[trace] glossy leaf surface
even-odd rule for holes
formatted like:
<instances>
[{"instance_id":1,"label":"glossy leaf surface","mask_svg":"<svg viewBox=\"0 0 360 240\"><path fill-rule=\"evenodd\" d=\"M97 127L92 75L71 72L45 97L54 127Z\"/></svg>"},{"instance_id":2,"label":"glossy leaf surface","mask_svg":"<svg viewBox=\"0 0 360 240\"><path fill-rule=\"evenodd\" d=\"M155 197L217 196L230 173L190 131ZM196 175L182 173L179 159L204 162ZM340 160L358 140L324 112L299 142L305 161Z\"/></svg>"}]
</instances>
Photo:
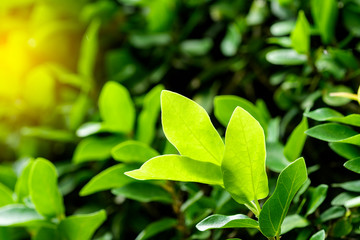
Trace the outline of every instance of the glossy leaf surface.
<instances>
[{"instance_id":1,"label":"glossy leaf surface","mask_svg":"<svg viewBox=\"0 0 360 240\"><path fill-rule=\"evenodd\" d=\"M265 198L268 194L268 181L265 169L265 138L263 130L258 122L250 114L240 107L237 107L234 112L227 127L225 138L225 152L223 161L221 167L223 173L223 177L225 189L229 192L236 201L240 203L249 203L250 201Z\"/></svg>"},{"instance_id":2,"label":"glossy leaf surface","mask_svg":"<svg viewBox=\"0 0 360 240\"><path fill-rule=\"evenodd\" d=\"M321 230L319 231L313 235L311 237L309 240L325 240L325 231L323 230Z\"/></svg>"},{"instance_id":3,"label":"glossy leaf surface","mask_svg":"<svg viewBox=\"0 0 360 240\"><path fill-rule=\"evenodd\" d=\"M214 215L209 216L196 225L196 228L201 231L205 231L210 229L229 228L259 228L258 222L252 219L245 215L241 214L230 216L216 214Z\"/></svg>"},{"instance_id":4,"label":"glossy leaf surface","mask_svg":"<svg viewBox=\"0 0 360 240\"><path fill-rule=\"evenodd\" d=\"M296 193L300 188L307 178L307 172L305 162L303 158L300 158L292 163L283 170L279 175L275 190L271 197L267 200L263 206L261 213L260 211L259 222L261 231L265 236L269 237L273 237L278 236L281 232L281 225L288 211L291 202Z\"/></svg>"},{"instance_id":5,"label":"glossy leaf surface","mask_svg":"<svg viewBox=\"0 0 360 240\"><path fill-rule=\"evenodd\" d=\"M328 108L320 108L313 111L306 113L304 113L305 116L318 121L330 121L342 123L355 126L360 126L360 114L351 114L347 116L345 116L338 112L332 109Z\"/></svg>"},{"instance_id":6,"label":"glossy leaf surface","mask_svg":"<svg viewBox=\"0 0 360 240\"><path fill-rule=\"evenodd\" d=\"M360 157L358 158L357 158L347 161L344 165L346 168L350 170L359 174L360 174Z\"/></svg>"}]
</instances>

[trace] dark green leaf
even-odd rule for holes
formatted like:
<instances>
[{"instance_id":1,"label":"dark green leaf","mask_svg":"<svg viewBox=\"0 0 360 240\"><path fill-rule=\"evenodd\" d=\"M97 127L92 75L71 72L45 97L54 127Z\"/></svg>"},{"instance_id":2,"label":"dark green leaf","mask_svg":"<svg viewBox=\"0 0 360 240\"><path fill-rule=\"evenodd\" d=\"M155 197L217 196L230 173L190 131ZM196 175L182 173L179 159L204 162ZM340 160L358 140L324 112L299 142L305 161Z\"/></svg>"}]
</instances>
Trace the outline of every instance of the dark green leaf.
<instances>
[{"instance_id":1,"label":"dark green leaf","mask_svg":"<svg viewBox=\"0 0 360 240\"><path fill-rule=\"evenodd\" d=\"M319 218L321 222L325 222L330 220L342 217L345 215L346 211L344 207L336 206L335 206L328 209L321 214Z\"/></svg>"},{"instance_id":2,"label":"dark green leaf","mask_svg":"<svg viewBox=\"0 0 360 240\"><path fill-rule=\"evenodd\" d=\"M360 180L357 180L353 181L348 181L348 182L332 184L333 187L339 187L349 191L358 192L360 192Z\"/></svg>"},{"instance_id":3,"label":"dark green leaf","mask_svg":"<svg viewBox=\"0 0 360 240\"><path fill-rule=\"evenodd\" d=\"M154 222L150 224L137 236L135 240L145 240L150 238L151 237L156 235L157 234L170 229L176 226L177 224L177 220L175 219L169 218L165 218L158 221Z\"/></svg>"},{"instance_id":4,"label":"dark green leaf","mask_svg":"<svg viewBox=\"0 0 360 240\"><path fill-rule=\"evenodd\" d=\"M347 161L344 165L346 168L359 174L360 174L360 157Z\"/></svg>"},{"instance_id":5,"label":"dark green leaf","mask_svg":"<svg viewBox=\"0 0 360 240\"><path fill-rule=\"evenodd\" d=\"M296 228L302 228L308 226L310 223L307 219L297 214L286 216L281 227L281 234L284 234Z\"/></svg>"},{"instance_id":6,"label":"dark green leaf","mask_svg":"<svg viewBox=\"0 0 360 240\"><path fill-rule=\"evenodd\" d=\"M332 142L334 143L329 143L330 148L338 154L343 157L347 159L352 159L356 158L360 156L360 148L357 146L351 144Z\"/></svg>"},{"instance_id":7,"label":"dark green leaf","mask_svg":"<svg viewBox=\"0 0 360 240\"><path fill-rule=\"evenodd\" d=\"M313 111L306 113L304 113L305 116L318 121L330 121L342 123L351 125L356 126L360 126L360 114L353 114L346 116L344 116L340 113L332 109L328 108L320 108Z\"/></svg>"},{"instance_id":8,"label":"dark green leaf","mask_svg":"<svg viewBox=\"0 0 360 240\"><path fill-rule=\"evenodd\" d=\"M308 193L309 193L308 207L307 208L306 215L309 215L315 212L315 211L323 202L325 200L328 188L328 186L324 184L322 184L315 188L310 188Z\"/></svg>"}]
</instances>

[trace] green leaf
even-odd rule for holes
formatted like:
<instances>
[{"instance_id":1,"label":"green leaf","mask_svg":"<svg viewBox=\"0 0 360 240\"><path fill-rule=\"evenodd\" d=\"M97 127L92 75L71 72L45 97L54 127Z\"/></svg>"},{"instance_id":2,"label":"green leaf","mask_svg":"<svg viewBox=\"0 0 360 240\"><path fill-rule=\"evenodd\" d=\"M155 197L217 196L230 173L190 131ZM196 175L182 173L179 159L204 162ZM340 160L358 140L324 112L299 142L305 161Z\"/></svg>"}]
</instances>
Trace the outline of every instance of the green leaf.
<instances>
[{"instance_id":1,"label":"green leaf","mask_svg":"<svg viewBox=\"0 0 360 240\"><path fill-rule=\"evenodd\" d=\"M319 219L321 222L325 222L330 220L342 217L345 215L346 211L344 207L337 206L333 206L335 207L332 207L323 212L320 216Z\"/></svg>"},{"instance_id":2,"label":"green leaf","mask_svg":"<svg viewBox=\"0 0 360 240\"><path fill-rule=\"evenodd\" d=\"M340 113L332 109L328 108L320 108L313 111L306 113L304 113L304 116L319 121L329 121L342 123L355 126L360 126L360 114L351 114L347 116L344 116Z\"/></svg>"},{"instance_id":3,"label":"green leaf","mask_svg":"<svg viewBox=\"0 0 360 240\"><path fill-rule=\"evenodd\" d=\"M2 183L10 189L14 189L15 186L17 181L17 176L14 171L12 167L4 165L0 165L0 182Z\"/></svg>"},{"instance_id":4,"label":"green leaf","mask_svg":"<svg viewBox=\"0 0 360 240\"><path fill-rule=\"evenodd\" d=\"M35 211L35 209L29 208L23 205L17 204L11 204L0 208L0 226L31 226L31 225L44 222L44 218ZM48 225L52 225L49 222Z\"/></svg>"},{"instance_id":5,"label":"green leaf","mask_svg":"<svg viewBox=\"0 0 360 240\"><path fill-rule=\"evenodd\" d=\"M50 240L48 239L55 240L60 240L60 236L57 230L57 229L48 228L42 227L37 231L35 235L32 239L33 240Z\"/></svg>"},{"instance_id":6,"label":"green leaf","mask_svg":"<svg viewBox=\"0 0 360 240\"><path fill-rule=\"evenodd\" d=\"M347 159L352 159L356 158L360 156L360 148L357 146L350 144L343 143L339 143L333 142L334 143L329 143L329 147L338 154L343 157Z\"/></svg>"},{"instance_id":7,"label":"green leaf","mask_svg":"<svg viewBox=\"0 0 360 240\"><path fill-rule=\"evenodd\" d=\"M55 168L53 164L46 159L38 158L32 165L31 172L30 170L29 185L30 197L37 211L42 215L49 218L56 217L62 217L64 213L63 199L57 185L57 173Z\"/></svg>"},{"instance_id":8,"label":"green leaf","mask_svg":"<svg viewBox=\"0 0 360 240\"><path fill-rule=\"evenodd\" d=\"M347 161L344 165L345 167L350 170L359 174L360 174L360 157Z\"/></svg>"},{"instance_id":9,"label":"green leaf","mask_svg":"<svg viewBox=\"0 0 360 240\"><path fill-rule=\"evenodd\" d=\"M272 171L277 172L281 172L284 168L290 164L290 163L286 158L283 153L284 152L284 148L282 144L278 142L268 142L266 145L267 152L266 155L266 166Z\"/></svg>"},{"instance_id":10,"label":"green leaf","mask_svg":"<svg viewBox=\"0 0 360 240\"><path fill-rule=\"evenodd\" d=\"M270 30L271 34L274 36L284 36L290 34L292 30L293 30L295 26L295 22L292 20L289 20L285 21L277 22L271 25Z\"/></svg>"},{"instance_id":11,"label":"green leaf","mask_svg":"<svg viewBox=\"0 0 360 240\"><path fill-rule=\"evenodd\" d=\"M188 182L196 182L213 185L223 185L221 169L219 166L212 163L198 161L184 156L176 155L163 155L151 159L142 165L140 169L127 172L125 174L136 179L143 180L157 179L160 180L168 180Z\"/></svg>"},{"instance_id":12,"label":"green leaf","mask_svg":"<svg viewBox=\"0 0 360 240\"><path fill-rule=\"evenodd\" d=\"M258 222L252 219L245 215L241 214L234 215L232 216L226 216L224 215L217 214L209 216L196 225L196 228L201 231L205 231L210 229L231 228L259 228Z\"/></svg>"},{"instance_id":13,"label":"green leaf","mask_svg":"<svg viewBox=\"0 0 360 240\"><path fill-rule=\"evenodd\" d=\"M325 200L328 188L328 186L324 184L322 184L315 188L309 188L308 192L309 196L307 211L306 212L306 216L311 214L315 212L315 211L323 202Z\"/></svg>"},{"instance_id":14,"label":"green leaf","mask_svg":"<svg viewBox=\"0 0 360 240\"><path fill-rule=\"evenodd\" d=\"M333 142L347 143L356 145L360 145L360 136L357 132L350 128L350 127L334 123L327 123L325 124L319 125L309 129L305 133L310 136L324 141Z\"/></svg>"},{"instance_id":15,"label":"green leaf","mask_svg":"<svg viewBox=\"0 0 360 240\"><path fill-rule=\"evenodd\" d=\"M22 128L21 129L21 133L23 136L40 138L43 139L53 141L66 142L70 142L74 140L74 136L71 132L63 130L52 129L47 127L24 127Z\"/></svg>"},{"instance_id":16,"label":"green leaf","mask_svg":"<svg viewBox=\"0 0 360 240\"><path fill-rule=\"evenodd\" d=\"M223 179L225 188L238 203L249 203L253 200L265 198L269 194L268 185L268 181L265 169L265 138L263 130L258 122L250 114L240 107L237 107L234 112L227 127L225 138L225 149L224 158L221 167L223 175Z\"/></svg>"},{"instance_id":17,"label":"green leaf","mask_svg":"<svg viewBox=\"0 0 360 240\"><path fill-rule=\"evenodd\" d=\"M323 230L321 230L319 231L312 236L309 240L325 240L325 231Z\"/></svg>"},{"instance_id":18,"label":"green leaf","mask_svg":"<svg viewBox=\"0 0 360 240\"><path fill-rule=\"evenodd\" d=\"M302 151L306 140L306 136L305 132L308 128L307 118L306 120L305 116L300 123L294 130L289 137L286 143L284 150L284 154L286 158L290 161L292 161L300 157Z\"/></svg>"},{"instance_id":19,"label":"green leaf","mask_svg":"<svg viewBox=\"0 0 360 240\"><path fill-rule=\"evenodd\" d=\"M1 183L0 184L0 207L2 207L6 205L14 203L14 201L13 196L12 198L13 193L10 189Z\"/></svg>"},{"instance_id":20,"label":"green leaf","mask_svg":"<svg viewBox=\"0 0 360 240\"><path fill-rule=\"evenodd\" d=\"M308 53L310 49L310 26L303 11L301 10L298 15L298 19L297 19L295 27L291 33L290 37L291 39L293 49L294 49L300 54Z\"/></svg>"},{"instance_id":21,"label":"green leaf","mask_svg":"<svg viewBox=\"0 0 360 240\"><path fill-rule=\"evenodd\" d=\"M234 111L236 107L240 107L247 111L250 114L260 123L264 130L266 130L268 125L267 122L262 114L259 110L254 104L247 100L243 98L235 96L229 95L226 95L222 96L216 96L214 100L214 113L216 117L223 126L227 126Z\"/></svg>"},{"instance_id":22,"label":"green leaf","mask_svg":"<svg viewBox=\"0 0 360 240\"><path fill-rule=\"evenodd\" d=\"M90 214L74 215L67 218L60 222L59 227L59 231L69 240L80 240L78 239L86 240L90 240L92 236L97 229L106 219L106 213L104 210L100 210L100 211Z\"/></svg>"},{"instance_id":23,"label":"green leaf","mask_svg":"<svg viewBox=\"0 0 360 240\"><path fill-rule=\"evenodd\" d=\"M271 63L277 65L301 65L307 62L307 57L306 55L297 53L295 50L291 49L276 49L278 50L273 50L267 53L266 56L266 60Z\"/></svg>"},{"instance_id":24,"label":"green leaf","mask_svg":"<svg viewBox=\"0 0 360 240\"><path fill-rule=\"evenodd\" d=\"M154 236L159 233L163 232L172 228L176 226L177 224L177 220L175 219L169 218L165 218L158 221L154 222L150 224L137 236L135 240L144 240L148 239L153 236Z\"/></svg>"},{"instance_id":25,"label":"green leaf","mask_svg":"<svg viewBox=\"0 0 360 240\"><path fill-rule=\"evenodd\" d=\"M143 103L143 107L141 112L138 118L136 133L136 139L147 144L151 144L155 135L156 127L157 120L159 119L160 107L160 98L161 92L165 87L161 85L157 85L146 94Z\"/></svg>"},{"instance_id":26,"label":"green leaf","mask_svg":"<svg viewBox=\"0 0 360 240\"><path fill-rule=\"evenodd\" d=\"M135 169L138 165L121 164L117 164L101 172L90 180L80 191L80 196L85 196L101 191L121 187L129 183L135 181L127 176L123 174L126 172Z\"/></svg>"},{"instance_id":27,"label":"green leaf","mask_svg":"<svg viewBox=\"0 0 360 240\"><path fill-rule=\"evenodd\" d=\"M350 208L359 207L360 205L360 196L357 196L357 197L347 200L344 204L344 205L346 208Z\"/></svg>"},{"instance_id":28,"label":"green leaf","mask_svg":"<svg viewBox=\"0 0 360 240\"><path fill-rule=\"evenodd\" d=\"M82 75L91 79L93 78L94 69L98 50L98 33L101 26L101 21L98 19L94 19L90 24L87 30L86 31L81 43L80 54L78 64L78 72Z\"/></svg>"},{"instance_id":29,"label":"green leaf","mask_svg":"<svg viewBox=\"0 0 360 240\"><path fill-rule=\"evenodd\" d=\"M293 214L293 215L286 216L281 227L281 234L284 234L296 228L302 228L307 226L311 223L307 219L297 214Z\"/></svg>"},{"instance_id":30,"label":"green leaf","mask_svg":"<svg viewBox=\"0 0 360 240\"><path fill-rule=\"evenodd\" d=\"M240 44L242 40L242 36L239 28L236 23L233 23L228 26L226 34L224 38L221 42L220 46L221 52L222 52L224 56L231 57L229 56L234 56L238 50Z\"/></svg>"},{"instance_id":31,"label":"green leaf","mask_svg":"<svg viewBox=\"0 0 360 240\"><path fill-rule=\"evenodd\" d=\"M331 185L334 187L339 187L349 191L358 192L360 192L360 180L356 180L354 181L350 181L342 183L337 183Z\"/></svg>"},{"instance_id":32,"label":"green leaf","mask_svg":"<svg viewBox=\"0 0 360 240\"><path fill-rule=\"evenodd\" d=\"M347 201L357 196L357 194L346 192L342 192L331 201L331 205L336 206L343 206L346 202Z\"/></svg>"},{"instance_id":33,"label":"green leaf","mask_svg":"<svg viewBox=\"0 0 360 240\"><path fill-rule=\"evenodd\" d=\"M284 169L279 175L275 190L271 197L264 204L259 216L259 221L261 232L267 237L273 237L278 236L281 232L281 225L288 211L291 202L296 193L307 179L307 172L305 162L303 158L299 158Z\"/></svg>"},{"instance_id":34,"label":"green leaf","mask_svg":"<svg viewBox=\"0 0 360 240\"><path fill-rule=\"evenodd\" d=\"M157 151L150 147L146 144L141 142L130 140L121 143L114 147L111 152L113 158L118 161L127 162L136 162L143 163L152 158L159 155Z\"/></svg>"},{"instance_id":35,"label":"green leaf","mask_svg":"<svg viewBox=\"0 0 360 240\"><path fill-rule=\"evenodd\" d=\"M205 39L191 39L181 42L179 48L181 52L187 55L194 56L201 56L207 54L211 49L213 45L213 43L212 39L208 38L203 38Z\"/></svg>"},{"instance_id":36,"label":"green leaf","mask_svg":"<svg viewBox=\"0 0 360 240\"><path fill-rule=\"evenodd\" d=\"M119 83L112 81L108 81L104 86L100 94L98 103L101 117L107 127L111 129L116 132L124 133L129 134L133 129L135 118L135 108L129 93L127 89Z\"/></svg>"},{"instance_id":37,"label":"green leaf","mask_svg":"<svg viewBox=\"0 0 360 240\"><path fill-rule=\"evenodd\" d=\"M351 232L353 228L351 222L347 219L342 219L338 221L333 225L332 232L332 234L330 234L334 237L338 237L339 238L347 235Z\"/></svg>"},{"instance_id":38,"label":"green leaf","mask_svg":"<svg viewBox=\"0 0 360 240\"><path fill-rule=\"evenodd\" d=\"M310 9L316 26L319 32L323 43L325 44L329 44L333 40L334 36L335 27L337 19L338 12L337 1L333 0L329 0L325 1L321 0L311 0L311 7Z\"/></svg>"},{"instance_id":39,"label":"green leaf","mask_svg":"<svg viewBox=\"0 0 360 240\"><path fill-rule=\"evenodd\" d=\"M177 149L181 154L196 160L220 165L224 151L224 145L222 140L218 133L212 124L206 111L199 105L193 101L176 93L168 91L162 91L161 97L162 121L163 130L167 138Z\"/></svg>"},{"instance_id":40,"label":"green leaf","mask_svg":"<svg viewBox=\"0 0 360 240\"><path fill-rule=\"evenodd\" d=\"M145 182L132 182L120 188L113 189L112 192L114 195L118 195L140 202L152 202L154 201L166 203L171 203L172 201L172 197L169 192L168 192L163 188L161 186Z\"/></svg>"},{"instance_id":41,"label":"green leaf","mask_svg":"<svg viewBox=\"0 0 360 240\"><path fill-rule=\"evenodd\" d=\"M24 199L29 196L29 181L30 173L34 161L32 160L30 160L26 166L23 169L20 176L19 177L17 182L16 183L15 187L15 191L17 198L17 200L19 203L24 202Z\"/></svg>"},{"instance_id":42,"label":"green leaf","mask_svg":"<svg viewBox=\"0 0 360 240\"><path fill-rule=\"evenodd\" d=\"M111 151L115 146L124 141L124 138L120 136L113 136L98 138L100 137L89 137L81 141L77 146L74 153L73 158L73 163L80 163L90 161L102 161L107 159L111 157Z\"/></svg>"},{"instance_id":43,"label":"green leaf","mask_svg":"<svg viewBox=\"0 0 360 240\"><path fill-rule=\"evenodd\" d=\"M342 92L348 93L352 93L352 89L344 85L335 85L337 86L328 85L322 90L323 94L322 98L325 103L331 106L341 106L346 104L350 102L352 100L347 98L338 96L332 96L329 94L336 93L344 93ZM342 76L341 75L341 69L339 69L334 72L340 75L339 81L340 80L344 77ZM331 65L329 66L330 70L331 70L335 69L335 66ZM320 69L323 67L318 65L317 68ZM343 70L343 75L345 75L345 70Z\"/></svg>"}]
</instances>

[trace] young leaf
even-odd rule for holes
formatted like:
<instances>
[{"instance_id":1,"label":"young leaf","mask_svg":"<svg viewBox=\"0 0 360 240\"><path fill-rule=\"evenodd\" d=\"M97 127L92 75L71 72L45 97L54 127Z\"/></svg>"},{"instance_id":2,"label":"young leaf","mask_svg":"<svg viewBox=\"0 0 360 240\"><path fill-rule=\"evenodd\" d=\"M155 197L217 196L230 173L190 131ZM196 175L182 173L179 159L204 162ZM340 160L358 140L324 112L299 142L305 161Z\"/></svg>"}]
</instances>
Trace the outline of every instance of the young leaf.
<instances>
[{"instance_id":1,"label":"young leaf","mask_svg":"<svg viewBox=\"0 0 360 240\"><path fill-rule=\"evenodd\" d=\"M310 136L324 141L333 142L348 143L356 145L360 145L360 134L352 129L350 127L334 123L329 123L325 124L319 125L309 129L305 133Z\"/></svg>"},{"instance_id":2,"label":"young leaf","mask_svg":"<svg viewBox=\"0 0 360 240\"><path fill-rule=\"evenodd\" d=\"M225 149L224 158L221 166L222 170L225 189L229 192L236 201L240 203L248 203L254 200L265 198L268 194L268 181L265 169L265 138L263 130L258 122L250 114L240 107L237 107L234 112L227 127L225 139Z\"/></svg>"},{"instance_id":3,"label":"young leaf","mask_svg":"<svg viewBox=\"0 0 360 240\"><path fill-rule=\"evenodd\" d=\"M350 170L359 174L360 174L360 157L347 161L344 165L345 167Z\"/></svg>"},{"instance_id":4,"label":"young leaf","mask_svg":"<svg viewBox=\"0 0 360 240\"><path fill-rule=\"evenodd\" d=\"M224 145L220 136L212 124L206 111L199 105L193 101L176 93L168 91L162 91L161 98L162 122L163 130L167 138L177 149L181 154L196 160L220 165L223 155L224 149Z\"/></svg>"},{"instance_id":5,"label":"young leaf","mask_svg":"<svg viewBox=\"0 0 360 240\"><path fill-rule=\"evenodd\" d=\"M305 116L300 123L294 130L289 137L285 146L284 150L284 154L287 159L287 160L292 161L300 157L304 145L306 140L306 136L305 132L308 128L307 118L306 120Z\"/></svg>"},{"instance_id":6,"label":"young leaf","mask_svg":"<svg viewBox=\"0 0 360 240\"><path fill-rule=\"evenodd\" d=\"M108 81L104 86L99 97L99 107L100 113L105 125L114 131L129 134L133 129L135 118L135 108L129 93L127 89L119 83L111 81Z\"/></svg>"},{"instance_id":7,"label":"young leaf","mask_svg":"<svg viewBox=\"0 0 360 240\"><path fill-rule=\"evenodd\" d=\"M169 218L165 218L158 221L154 222L150 224L137 236L135 240L144 240L148 239L153 236L157 234L170 229L176 226L178 221L175 219Z\"/></svg>"},{"instance_id":8,"label":"young leaf","mask_svg":"<svg viewBox=\"0 0 360 240\"><path fill-rule=\"evenodd\" d=\"M298 15L298 19L297 19L295 27L291 33L290 37L291 39L293 49L295 49L299 54L308 53L310 49L310 26L307 20L303 11L300 11Z\"/></svg>"},{"instance_id":9,"label":"young leaf","mask_svg":"<svg viewBox=\"0 0 360 240\"><path fill-rule=\"evenodd\" d=\"M271 197L264 204L259 216L259 223L261 232L267 237L272 237L279 236L281 232L281 225L288 211L291 202L296 193L300 188L307 178L307 172L305 162L303 158L298 159L286 167L279 175L275 190Z\"/></svg>"},{"instance_id":10,"label":"young leaf","mask_svg":"<svg viewBox=\"0 0 360 240\"><path fill-rule=\"evenodd\" d=\"M355 126L360 126L360 114L351 114L347 116L344 116L340 113L332 109L328 108L320 108L313 111L306 113L304 113L304 117L305 116L318 121L330 121L342 123Z\"/></svg>"},{"instance_id":11,"label":"young leaf","mask_svg":"<svg viewBox=\"0 0 360 240\"><path fill-rule=\"evenodd\" d=\"M114 147L111 152L113 158L118 161L127 162L136 162L143 163L152 158L159 155L157 151L150 147L146 144L141 142L130 140L121 143Z\"/></svg>"},{"instance_id":12,"label":"young leaf","mask_svg":"<svg viewBox=\"0 0 360 240\"><path fill-rule=\"evenodd\" d=\"M29 183L29 190L31 199L37 211L42 215L49 218L56 217L60 217L64 215L64 210L63 199L57 185L57 173L55 168L53 164L45 159L39 158L32 164L32 168L30 172Z\"/></svg>"},{"instance_id":13,"label":"young leaf","mask_svg":"<svg viewBox=\"0 0 360 240\"><path fill-rule=\"evenodd\" d=\"M328 186L324 184L322 184L318 186L319 187L309 189L309 201L306 213L306 216L311 214L315 212L315 211L323 202L325 200L328 188Z\"/></svg>"},{"instance_id":14,"label":"young leaf","mask_svg":"<svg viewBox=\"0 0 360 240\"><path fill-rule=\"evenodd\" d=\"M323 230L321 230L319 231L312 236L309 240L325 240L325 231Z\"/></svg>"},{"instance_id":15,"label":"young leaf","mask_svg":"<svg viewBox=\"0 0 360 240\"><path fill-rule=\"evenodd\" d=\"M335 25L337 20L337 15L338 11L337 2L336 0L325 0L327 1L319 0L311 0L311 8L310 6L311 11L315 24L317 28L320 33L321 39L324 44L329 44L333 40L334 36Z\"/></svg>"},{"instance_id":16,"label":"young leaf","mask_svg":"<svg viewBox=\"0 0 360 240\"><path fill-rule=\"evenodd\" d=\"M59 223L59 231L69 240L80 240L78 239L86 240L90 240L92 236L99 226L105 221L106 217L106 213L104 210L100 210L100 211L90 214L75 215L68 217Z\"/></svg>"},{"instance_id":17,"label":"young leaf","mask_svg":"<svg viewBox=\"0 0 360 240\"><path fill-rule=\"evenodd\" d=\"M156 123L159 117L160 107L160 99L161 91L165 88L161 85L157 85L157 86L150 90L150 92L146 94L143 104L143 108L138 118L136 134L136 139L147 144L151 144L153 140L155 133L156 127Z\"/></svg>"},{"instance_id":18,"label":"young leaf","mask_svg":"<svg viewBox=\"0 0 360 240\"><path fill-rule=\"evenodd\" d=\"M127 172L125 174L136 179L143 180L155 179L162 180L170 180L188 182L196 182L213 185L223 185L221 169L219 166L212 163L199 161L184 156L176 155L163 155L151 159L142 165L140 169Z\"/></svg>"},{"instance_id":19,"label":"young leaf","mask_svg":"<svg viewBox=\"0 0 360 240\"><path fill-rule=\"evenodd\" d=\"M44 218L36 212L36 210L27 207L23 205L17 204L12 204L4 207L0 208L0 226L28 226L34 223L44 222Z\"/></svg>"},{"instance_id":20,"label":"young leaf","mask_svg":"<svg viewBox=\"0 0 360 240\"><path fill-rule=\"evenodd\" d=\"M201 231L205 231L210 229L229 228L259 228L258 222L252 219L245 215L241 214L230 216L216 214L214 215L209 216L196 225L196 228Z\"/></svg>"},{"instance_id":21,"label":"young leaf","mask_svg":"<svg viewBox=\"0 0 360 240\"><path fill-rule=\"evenodd\" d=\"M113 136L105 137L101 138L93 136L95 137L90 137L82 140L77 146L74 153L73 158L73 163L80 163L90 161L102 161L107 159L111 157L111 150L118 144L125 140L123 137Z\"/></svg>"},{"instance_id":22,"label":"young leaf","mask_svg":"<svg viewBox=\"0 0 360 240\"><path fill-rule=\"evenodd\" d=\"M86 196L97 192L114 188L118 188L123 186L129 183L134 181L133 179L128 177L129 176L124 175L125 172L135 169L138 165L118 164L117 164L103 171L94 177L82 188L80 192L80 196Z\"/></svg>"},{"instance_id":23,"label":"young leaf","mask_svg":"<svg viewBox=\"0 0 360 240\"><path fill-rule=\"evenodd\" d=\"M154 201L166 203L170 203L172 202L172 198L169 192L168 192L163 188L161 186L145 182L140 182L136 181L138 182L133 182L126 185L120 188L113 189L112 192L114 195L118 195L123 196L127 198L135 200L139 202L150 202Z\"/></svg>"}]
</instances>

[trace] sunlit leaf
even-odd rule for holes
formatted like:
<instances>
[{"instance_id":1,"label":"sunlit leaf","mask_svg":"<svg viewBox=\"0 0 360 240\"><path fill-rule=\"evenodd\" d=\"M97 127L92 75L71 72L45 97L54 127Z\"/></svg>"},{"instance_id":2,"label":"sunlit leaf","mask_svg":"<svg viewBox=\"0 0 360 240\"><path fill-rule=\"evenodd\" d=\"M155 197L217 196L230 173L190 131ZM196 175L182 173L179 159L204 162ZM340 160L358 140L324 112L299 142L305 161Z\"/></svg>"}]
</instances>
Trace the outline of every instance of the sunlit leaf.
<instances>
[{"instance_id":1,"label":"sunlit leaf","mask_svg":"<svg viewBox=\"0 0 360 240\"><path fill-rule=\"evenodd\" d=\"M210 216L206 218L196 225L196 228L201 231L209 230L209 229L230 228L259 228L258 223L258 222L252 219L245 215L241 214L230 216L216 214Z\"/></svg>"}]
</instances>

